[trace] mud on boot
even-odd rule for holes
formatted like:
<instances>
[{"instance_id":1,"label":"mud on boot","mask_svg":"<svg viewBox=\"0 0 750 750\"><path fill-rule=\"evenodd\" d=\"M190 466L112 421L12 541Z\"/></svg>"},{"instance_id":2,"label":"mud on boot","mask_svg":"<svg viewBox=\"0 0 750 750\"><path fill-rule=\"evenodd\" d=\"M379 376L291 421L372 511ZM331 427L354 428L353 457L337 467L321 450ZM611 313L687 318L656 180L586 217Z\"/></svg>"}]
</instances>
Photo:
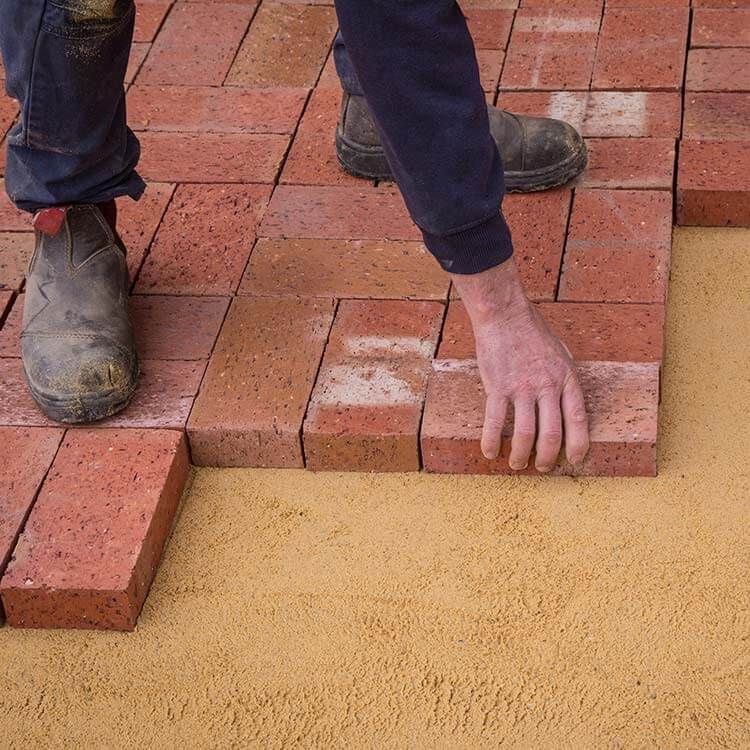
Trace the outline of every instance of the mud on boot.
<instances>
[{"instance_id":1,"label":"mud on boot","mask_svg":"<svg viewBox=\"0 0 750 750\"><path fill-rule=\"evenodd\" d=\"M529 192L550 189L564 184L576 177L586 168L587 150L584 140L572 126L560 120L516 115L488 105L490 129L502 157L505 177L505 187L508 192ZM336 136L336 149L339 162L344 170L356 176L370 179L389 180L393 177L368 107L363 97L344 93Z\"/></svg>"},{"instance_id":2,"label":"mud on boot","mask_svg":"<svg viewBox=\"0 0 750 750\"><path fill-rule=\"evenodd\" d=\"M138 360L128 313L129 276L125 258L125 248L113 229L114 203L101 206L112 222L112 227L97 205L76 205L42 210L35 215L36 245L27 276L21 342L24 371L33 399L51 420L67 423L92 422L114 414L126 406L134 393L139 371Z\"/></svg>"}]
</instances>

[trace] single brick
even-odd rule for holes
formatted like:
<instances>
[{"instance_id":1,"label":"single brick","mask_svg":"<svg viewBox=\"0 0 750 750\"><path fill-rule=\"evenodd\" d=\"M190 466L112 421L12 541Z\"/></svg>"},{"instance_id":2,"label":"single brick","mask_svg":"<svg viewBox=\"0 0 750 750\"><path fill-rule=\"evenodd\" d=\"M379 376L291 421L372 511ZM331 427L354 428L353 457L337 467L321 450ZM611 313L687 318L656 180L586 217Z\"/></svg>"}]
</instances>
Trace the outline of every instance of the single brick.
<instances>
[{"instance_id":1,"label":"single brick","mask_svg":"<svg viewBox=\"0 0 750 750\"><path fill-rule=\"evenodd\" d=\"M188 424L193 460L197 465L302 468L304 464L300 437L304 415L333 317L333 300L281 298L236 298L232 304L208 366L207 372Z\"/></svg>"},{"instance_id":2,"label":"single brick","mask_svg":"<svg viewBox=\"0 0 750 750\"><path fill-rule=\"evenodd\" d=\"M421 233L409 217L398 189L388 185L377 188L364 184L358 187L340 186L309 186L281 185L275 189L259 232L260 236L284 238L359 239L422 240Z\"/></svg>"},{"instance_id":3,"label":"single brick","mask_svg":"<svg viewBox=\"0 0 750 750\"><path fill-rule=\"evenodd\" d=\"M0 289L9 290L19 290L23 283L27 268L33 252L35 242L33 233L0 232Z\"/></svg>"},{"instance_id":4,"label":"single brick","mask_svg":"<svg viewBox=\"0 0 750 750\"><path fill-rule=\"evenodd\" d=\"M517 12L502 74L501 87L505 89L588 89L593 67L600 21L600 11L580 10L571 7L560 10L524 8Z\"/></svg>"},{"instance_id":5,"label":"single brick","mask_svg":"<svg viewBox=\"0 0 750 750\"><path fill-rule=\"evenodd\" d=\"M303 437L306 466L314 470L416 471L420 468L418 433L427 378L436 346L444 309L441 303L385 300L344 300L340 304L305 420Z\"/></svg>"},{"instance_id":6,"label":"single brick","mask_svg":"<svg viewBox=\"0 0 750 750\"><path fill-rule=\"evenodd\" d=\"M335 13L332 7L276 3L263 3L252 23L250 30L240 48L227 80L227 85L254 86L286 86L309 87L314 86L330 48L337 26Z\"/></svg>"},{"instance_id":7,"label":"single brick","mask_svg":"<svg viewBox=\"0 0 750 750\"><path fill-rule=\"evenodd\" d=\"M118 219L117 224L118 230L127 250L126 256L131 280L135 280L144 258L150 246L159 224L176 188L172 184L150 183L141 199L136 202L129 199L118 200Z\"/></svg>"},{"instance_id":8,"label":"single brick","mask_svg":"<svg viewBox=\"0 0 750 750\"><path fill-rule=\"evenodd\" d=\"M3 445L3 450L0 454L0 578L3 573L10 558L18 536L35 499L39 488L53 460L63 435L63 429L39 429L0 427L0 439ZM0 608L0 623L3 619L2 606Z\"/></svg>"},{"instance_id":9,"label":"single brick","mask_svg":"<svg viewBox=\"0 0 750 750\"><path fill-rule=\"evenodd\" d=\"M128 91L128 118L130 126L137 131L238 133L291 134L294 130L307 97L307 90L298 88L255 89L203 86L159 86L135 85Z\"/></svg>"},{"instance_id":10,"label":"single brick","mask_svg":"<svg viewBox=\"0 0 750 750\"><path fill-rule=\"evenodd\" d=\"M741 93L702 93L688 92L685 96L684 109L683 138L687 140L750 141L750 95Z\"/></svg>"},{"instance_id":11,"label":"single brick","mask_svg":"<svg viewBox=\"0 0 750 750\"><path fill-rule=\"evenodd\" d=\"M686 85L686 91L709 91L750 92L750 48L738 49L692 49L688 54Z\"/></svg>"},{"instance_id":12,"label":"single brick","mask_svg":"<svg viewBox=\"0 0 750 750\"><path fill-rule=\"evenodd\" d=\"M750 141L720 142L686 140L681 143L679 159L677 191L677 223L681 225L716 226L750 226Z\"/></svg>"},{"instance_id":13,"label":"single brick","mask_svg":"<svg viewBox=\"0 0 750 750\"><path fill-rule=\"evenodd\" d=\"M503 50L498 50L478 49L476 53L482 87L485 92L494 94L498 86L505 58L505 54Z\"/></svg>"},{"instance_id":14,"label":"single brick","mask_svg":"<svg viewBox=\"0 0 750 750\"><path fill-rule=\"evenodd\" d=\"M72 430L67 433L15 549L14 555L0 584L0 593L10 625L21 627L133 630L146 597L169 535L189 469L185 438L180 432L161 430Z\"/></svg>"},{"instance_id":15,"label":"single brick","mask_svg":"<svg viewBox=\"0 0 750 750\"><path fill-rule=\"evenodd\" d=\"M189 295L230 295L237 288L252 248L258 223L266 207L271 187L262 185L180 185L162 222L150 252L143 266L136 287L138 293Z\"/></svg>"},{"instance_id":16,"label":"single brick","mask_svg":"<svg viewBox=\"0 0 750 750\"><path fill-rule=\"evenodd\" d=\"M6 313L10 309L13 299L14 294L10 291L0 291L0 320L2 320Z\"/></svg>"},{"instance_id":17,"label":"single brick","mask_svg":"<svg viewBox=\"0 0 750 750\"><path fill-rule=\"evenodd\" d=\"M558 299L565 301L596 302L645 302L664 303L666 296L671 244L672 210L672 196L665 191L578 190L575 197L564 258Z\"/></svg>"},{"instance_id":18,"label":"single brick","mask_svg":"<svg viewBox=\"0 0 750 750\"><path fill-rule=\"evenodd\" d=\"M151 43L135 42L131 44L128 64L124 82L128 87L135 79L139 71L151 48Z\"/></svg>"},{"instance_id":19,"label":"single brick","mask_svg":"<svg viewBox=\"0 0 750 750\"><path fill-rule=\"evenodd\" d=\"M750 8L750 0L692 0L692 4L694 8L721 8L734 10L742 8Z\"/></svg>"},{"instance_id":20,"label":"single brick","mask_svg":"<svg viewBox=\"0 0 750 750\"><path fill-rule=\"evenodd\" d=\"M594 91L590 92L558 91L554 92L521 92L503 93L498 104L506 109L521 114L552 117L567 121L587 137L651 138L678 137L680 132L681 114L680 94L670 92L620 91Z\"/></svg>"},{"instance_id":21,"label":"single brick","mask_svg":"<svg viewBox=\"0 0 750 750\"><path fill-rule=\"evenodd\" d=\"M474 44L477 49L487 49L504 50L507 46L514 15L513 10L509 9L467 7L463 9Z\"/></svg>"},{"instance_id":22,"label":"single brick","mask_svg":"<svg viewBox=\"0 0 750 750\"><path fill-rule=\"evenodd\" d=\"M229 299L225 297L204 297L137 295L130 298L130 311L140 357L144 359L175 360L200 360L209 358L229 304Z\"/></svg>"},{"instance_id":23,"label":"single brick","mask_svg":"<svg viewBox=\"0 0 750 750\"><path fill-rule=\"evenodd\" d=\"M180 2L175 4L154 42L150 53L137 79L139 84L169 84L218 85L222 84L250 22L254 11L254 4Z\"/></svg>"},{"instance_id":24,"label":"single brick","mask_svg":"<svg viewBox=\"0 0 750 750\"><path fill-rule=\"evenodd\" d=\"M243 183L251 182L271 183L275 180L289 140L288 136L269 134L224 134L202 133L197 134L146 132L139 135L142 147L142 157L138 169L145 179L158 182L224 183L232 182Z\"/></svg>"},{"instance_id":25,"label":"single brick","mask_svg":"<svg viewBox=\"0 0 750 750\"><path fill-rule=\"evenodd\" d=\"M681 87L688 33L689 9L664 7L655 12L653 8L643 8L618 10L607 6L602 24L592 82L592 89L669 89L676 90Z\"/></svg>"},{"instance_id":26,"label":"single brick","mask_svg":"<svg viewBox=\"0 0 750 750\"><path fill-rule=\"evenodd\" d=\"M4 180L0 180L0 232L11 231L18 232L31 231L31 218L29 214L18 209L15 206L11 201L6 192ZM0 150L4 152L5 148Z\"/></svg>"},{"instance_id":27,"label":"single brick","mask_svg":"<svg viewBox=\"0 0 750 750\"><path fill-rule=\"evenodd\" d=\"M694 9L691 31L691 47L750 47L750 5L746 9L738 8L728 9L698 8Z\"/></svg>"},{"instance_id":28,"label":"single brick","mask_svg":"<svg viewBox=\"0 0 750 750\"><path fill-rule=\"evenodd\" d=\"M579 362L578 371L585 397L589 416L591 448L581 467L572 467L562 456L552 474L573 475L628 476L652 476L656 474L656 448L659 383L659 364L653 363L606 362ZM500 457L489 462L481 453L480 442L484 415L485 398L478 369L470 362L444 360L435 363L435 370L430 377L421 432L421 445L424 468L429 472L450 473L495 474L516 473L509 469L507 461L510 450L510 440L504 439ZM502 433L508 437L512 432L512 409ZM535 474L532 460L524 474Z\"/></svg>"},{"instance_id":29,"label":"single brick","mask_svg":"<svg viewBox=\"0 0 750 750\"><path fill-rule=\"evenodd\" d=\"M133 39L136 42L153 42L155 37L165 18L172 4L171 0L140 0L136 6L136 12L135 27Z\"/></svg>"},{"instance_id":30,"label":"single brick","mask_svg":"<svg viewBox=\"0 0 750 750\"><path fill-rule=\"evenodd\" d=\"M449 279L422 243L395 241L302 239L298 240L276 239L260 239L254 249L240 288L240 294L265 295L287 294L291 295L344 298L374 298L447 299Z\"/></svg>"},{"instance_id":31,"label":"single brick","mask_svg":"<svg viewBox=\"0 0 750 750\"><path fill-rule=\"evenodd\" d=\"M590 188L651 189L672 190L675 165L675 140L670 138L660 139L634 138L602 138L587 140L589 159L587 168L579 181L580 186Z\"/></svg>"},{"instance_id":32,"label":"single brick","mask_svg":"<svg viewBox=\"0 0 750 750\"><path fill-rule=\"evenodd\" d=\"M687 8L690 4L690 0L607 0L606 5L611 8L645 8L659 11L664 8Z\"/></svg>"},{"instance_id":33,"label":"single brick","mask_svg":"<svg viewBox=\"0 0 750 750\"><path fill-rule=\"evenodd\" d=\"M24 300L24 294L18 294L12 302L10 309L6 309L6 316L0 332L0 357L21 357L20 342L20 336L22 325L22 315ZM11 292L1 292L0 309L4 304L9 305L13 295Z\"/></svg>"},{"instance_id":34,"label":"single brick","mask_svg":"<svg viewBox=\"0 0 750 750\"><path fill-rule=\"evenodd\" d=\"M308 185L361 185L362 181L347 173L339 165L335 150L334 135L338 119L341 101L341 89L337 82L335 87L328 88L319 86L313 92L295 136L281 176L281 183Z\"/></svg>"},{"instance_id":35,"label":"single brick","mask_svg":"<svg viewBox=\"0 0 750 750\"><path fill-rule=\"evenodd\" d=\"M539 304L538 308L552 329L566 345L576 360L599 360L641 362L662 362L664 346L664 306L657 304L614 304L553 302ZM449 306L442 332L437 358L441 360L476 359L473 331L463 302L453 300Z\"/></svg>"}]
</instances>

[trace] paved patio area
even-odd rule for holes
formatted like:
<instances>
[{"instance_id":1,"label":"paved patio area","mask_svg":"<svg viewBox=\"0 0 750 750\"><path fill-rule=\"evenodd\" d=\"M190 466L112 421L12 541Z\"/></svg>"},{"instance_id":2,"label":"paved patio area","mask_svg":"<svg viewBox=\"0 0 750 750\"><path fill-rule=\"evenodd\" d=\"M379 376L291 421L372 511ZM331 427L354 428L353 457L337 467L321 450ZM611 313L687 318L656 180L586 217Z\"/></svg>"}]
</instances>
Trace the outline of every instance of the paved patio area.
<instances>
[{"instance_id":1,"label":"paved patio area","mask_svg":"<svg viewBox=\"0 0 750 750\"><path fill-rule=\"evenodd\" d=\"M141 203L121 202L122 224L133 280L132 307L143 365L142 387L128 411L95 427L65 430L44 420L24 389L17 343L25 269L33 244L29 221L0 196L0 435L7 444L0 481L0 573L14 554L0 588L9 623L17 625L133 628L148 590L192 463L196 465L449 473L505 473L505 458L487 464L478 451L483 402L468 322L460 300L424 249L393 184L361 182L339 171L332 146L340 95L329 51L337 23L328 3L141 1L128 82L129 117L143 144L142 172L150 187ZM543 194L507 197L505 207L528 291L579 361L592 417L593 448L581 474L612 476L655 475L657 468L657 427L672 223L750 227L750 5L714 0L583 0L565 4L528 0L474 0L465 4L488 99L514 111L563 117L581 129L590 145L590 169L575 185ZM0 96L0 139L19 115L16 103ZM571 474L563 461L555 473Z\"/></svg>"}]
</instances>

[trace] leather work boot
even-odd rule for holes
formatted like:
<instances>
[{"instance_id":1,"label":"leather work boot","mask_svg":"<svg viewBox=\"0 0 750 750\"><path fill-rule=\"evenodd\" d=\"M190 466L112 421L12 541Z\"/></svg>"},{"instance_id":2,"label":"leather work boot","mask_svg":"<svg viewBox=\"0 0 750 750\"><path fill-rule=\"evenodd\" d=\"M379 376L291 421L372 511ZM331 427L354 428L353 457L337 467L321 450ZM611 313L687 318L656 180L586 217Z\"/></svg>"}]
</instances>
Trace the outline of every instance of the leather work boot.
<instances>
[{"instance_id":1,"label":"leather work boot","mask_svg":"<svg viewBox=\"0 0 750 750\"><path fill-rule=\"evenodd\" d=\"M21 342L24 371L32 396L43 412L52 420L67 423L92 422L114 414L126 406L134 392L140 371L128 311L129 276L125 258L125 248L114 230L114 205L108 204L58 207L41 210L35 215L36 245L27 276Z\"/></svg>"},{"instance_id":2,"label":"leather work boot","mask_svg":"<svg viewBox=\"0 0 750 750\"><path fill-rule=\"evenodd\" d=\"M503 161L506 191L511 192L527 192L545 190L565 184L583 171L587 162L587 149L582 137L571 125L559 120L516 115L488 105L491 132L496 142ZM336 134L336 148L338 159L344 170L355 176L371 179L388 180L393 179L384 151L364 97L344 94L341 112Z\"/></svg>"}]
</instances>

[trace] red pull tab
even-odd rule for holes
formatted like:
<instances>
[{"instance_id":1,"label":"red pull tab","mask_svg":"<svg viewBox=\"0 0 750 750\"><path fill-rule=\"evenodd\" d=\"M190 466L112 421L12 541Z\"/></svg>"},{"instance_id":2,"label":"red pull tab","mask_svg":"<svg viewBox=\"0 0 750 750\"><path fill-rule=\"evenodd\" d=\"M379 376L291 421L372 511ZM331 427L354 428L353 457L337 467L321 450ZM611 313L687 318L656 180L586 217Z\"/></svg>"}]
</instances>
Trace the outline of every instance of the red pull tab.
<instances>
[{"instance_id":1,"label":"red pull tab","mask_svg":"<svg viewBox=\"0 0 750 750\"><path fill-rule=\"evenodd\" d=\"M35 229L50 236L56 236L60 230L63 224L68 207L50 207L52 208L43 209L35 213L32 224Z\"/></svg>"}]
</instances>

